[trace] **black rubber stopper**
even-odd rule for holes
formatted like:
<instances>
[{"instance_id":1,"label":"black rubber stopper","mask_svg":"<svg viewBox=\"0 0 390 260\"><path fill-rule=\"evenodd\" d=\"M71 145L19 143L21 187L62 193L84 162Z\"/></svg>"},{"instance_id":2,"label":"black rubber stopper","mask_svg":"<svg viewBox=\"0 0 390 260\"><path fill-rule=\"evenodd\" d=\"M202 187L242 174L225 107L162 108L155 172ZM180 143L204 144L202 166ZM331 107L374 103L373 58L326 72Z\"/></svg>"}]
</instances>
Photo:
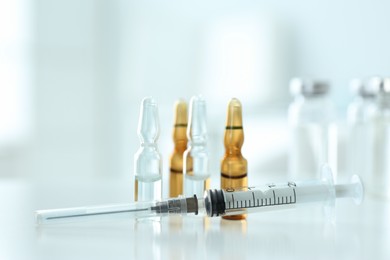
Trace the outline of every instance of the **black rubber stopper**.
<instances>
[{"instance_id":1,"label":"black rubber stopper","mask_svg":"<svg viewBox=\"0 0 390 260\"><path fill-rule=\"evenodd\" d=\"M223 194L222 190L218 190L214 189L215 190L209 190L209 198L208 202L206 199L206 209L209 208L211 214L210 215L211 217L215 216L219 216L223 214L225 211L225 203Z\"/></svg>"}]
</instances>

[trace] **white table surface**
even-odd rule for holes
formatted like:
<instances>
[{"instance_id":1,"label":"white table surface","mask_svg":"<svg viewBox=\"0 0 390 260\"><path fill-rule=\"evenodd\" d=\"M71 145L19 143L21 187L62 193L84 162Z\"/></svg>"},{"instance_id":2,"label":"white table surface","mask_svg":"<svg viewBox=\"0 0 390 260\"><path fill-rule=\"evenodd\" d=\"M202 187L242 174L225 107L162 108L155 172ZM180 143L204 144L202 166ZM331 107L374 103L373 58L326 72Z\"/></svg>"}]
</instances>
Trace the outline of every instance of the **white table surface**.
<instances>
[{"instance_id":1,"label":"white table surface","mask_svg":"<svg viewBox=\"0 0 390 260\"><path fill-rule=\"evenodd\" d=\"M177 259L352 259L390 259L390 205L388 201L366 197L362 205L358 206L347 200L337 202L336 220L334 224L327 222L319 206L303 207L294 210L278 211L249 215L245 221L229 221L218 218L206 219L198 217L177 218L167 217L158 222L149 221L137 222L133 220L123 220L111 222L77 223L39 228L35 227L33 211L37 209L77 206L123 202L130 193L127 184L122 182L111 182L81 183L63 182L34 184L13 180L0 180L0 259Z\"/></svg>"}]
</instances>

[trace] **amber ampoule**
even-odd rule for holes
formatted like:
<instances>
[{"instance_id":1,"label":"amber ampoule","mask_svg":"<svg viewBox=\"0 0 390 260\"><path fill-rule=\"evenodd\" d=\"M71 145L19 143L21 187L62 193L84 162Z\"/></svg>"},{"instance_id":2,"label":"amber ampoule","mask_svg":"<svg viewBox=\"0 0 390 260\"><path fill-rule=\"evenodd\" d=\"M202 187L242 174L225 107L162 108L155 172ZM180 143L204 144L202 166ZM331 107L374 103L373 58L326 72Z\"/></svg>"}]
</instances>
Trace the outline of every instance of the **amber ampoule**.
<instances>
[{"instance_id":1,"label":"amber ampoule","mask_svg":"<svg viewBox=\"0 0 390 260\"><path fill-rule=\"evenodd\" d=\"M242 156L241 149L244 141L244 137L242 115L242 107L240 101L234 97L228 104L226 127L224 138L225 153L221 163L221 189L240 187L247 187L247 160ZM229 216L225 216L222 218L237 220L245 219L247 215L243 214L241 215Z\"/></svg>"},{"instance_id":2,"label":"amber ampoule","mask_svg":"<svg viewBox=\"0 0 390 260\"><path fill-rule=\"evenodd\" d=\"M187 130L187 123L188 119L187 112L187 103L183 100L178 100L175 104L175 112L173 134L174 150L170 158L170 174L169 181L170 179L169 193L169 197L176 197L183 194L183 154L187 147L187 138L186 134Z\"/></svg>"}]
</instances>

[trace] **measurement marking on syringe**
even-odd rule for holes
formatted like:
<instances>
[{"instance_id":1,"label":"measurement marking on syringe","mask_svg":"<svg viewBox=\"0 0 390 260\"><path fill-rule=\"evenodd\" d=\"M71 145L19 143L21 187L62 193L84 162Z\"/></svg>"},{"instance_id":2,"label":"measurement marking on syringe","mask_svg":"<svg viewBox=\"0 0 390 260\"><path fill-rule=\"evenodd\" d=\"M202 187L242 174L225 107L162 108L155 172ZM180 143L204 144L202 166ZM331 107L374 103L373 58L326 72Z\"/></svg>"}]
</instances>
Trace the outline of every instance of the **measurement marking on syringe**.
<instances>
[{"instance_id":1,"label":"measurement marking on syringe","mask_svg":"<svg viewBox=\"0 0 390 260\"><path fill-rule=\"evenodd\" d=\"M251 191L252 195L251 198L248 192L249 196L241 197L237 200L235 195L231 194L231 198L226 204L226 209L237 209L242 208L240 209L251 208L269 206L274 206L291 204L296 203L296 193L294 188L289 189L290 195L284 194L285 195L279 194L277 195L278 190L272 190L272 194L268 193L269 194L256 191Z\"/></svg>"},{"instance_id":2,"label":"measurement marking on syringe","mask_svg":"<svg viewBox=\"0 0 390 260\"><path fill-rule=\"evenodd\" d=\"M275 192L276 191L272 190L273 191L274 201L274 206L276 202L276 197Z\"/></svg>"}]
</instances>

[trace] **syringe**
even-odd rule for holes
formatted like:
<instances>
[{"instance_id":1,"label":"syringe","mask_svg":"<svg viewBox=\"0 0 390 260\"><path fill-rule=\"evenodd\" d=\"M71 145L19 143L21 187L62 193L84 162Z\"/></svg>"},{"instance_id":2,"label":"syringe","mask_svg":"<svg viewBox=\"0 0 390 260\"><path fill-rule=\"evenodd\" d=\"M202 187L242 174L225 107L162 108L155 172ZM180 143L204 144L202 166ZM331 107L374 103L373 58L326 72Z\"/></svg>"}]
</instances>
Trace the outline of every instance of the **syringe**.
<instances>
[{"instance_id":1,"label":"syringe","mask_svg":"<svg viewBox=\"0 0 390 260\"><path fill-rule=\"evenodd\" d=\"M330 168L324 165L321 170L323 176L318 180L289 182L274 184L273 183L257 187L249 187L221 190L207 190L202 198L181 196L158 201L136 202L127 204L71 208L48 210L40 210L36 212L37 225L61 222L73 222L77 220L86 220L104 218L102 219L125 218L143 218L170 215L202 214L210 217L242 214L288 208L301 204L312 203L319 203L323 202L327 206L333 206L336 198L352 198L358 204L362 201L363 195L363 186L358 176L353 176L350 183L334 185Z\"/></svg>"}]
</instances>

